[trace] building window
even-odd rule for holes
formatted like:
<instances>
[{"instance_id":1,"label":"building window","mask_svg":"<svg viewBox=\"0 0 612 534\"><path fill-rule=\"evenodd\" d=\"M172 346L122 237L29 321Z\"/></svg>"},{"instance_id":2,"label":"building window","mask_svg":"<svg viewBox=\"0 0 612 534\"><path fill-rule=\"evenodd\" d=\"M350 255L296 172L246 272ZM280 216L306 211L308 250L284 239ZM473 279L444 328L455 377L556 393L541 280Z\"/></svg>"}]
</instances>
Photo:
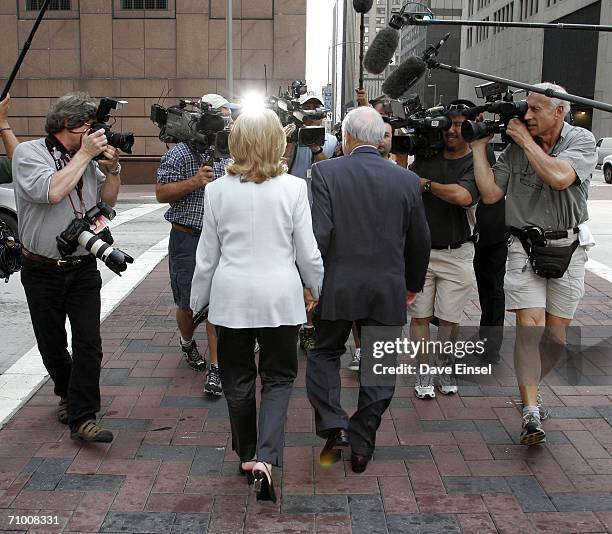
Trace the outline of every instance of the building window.
<instances>
[{"instance_id":1,"label":"building window","mask_svg":"<svg viewBox=\"0 0 612 534\"><path fill-rule=\"evenodd\" d=\"M367 16L364 16L364 24L367 25L369 24L369 16L365 15Z\"/></svg>"},{"instance_id":2,"label":"building window","mask_svg":"<svg viewBox=\"0 0 612 534\"><path fill-rule=\"evenodd\" d=\"M161 10L165 10L168 8L168 4L167 0L121 0L121 8L127 10L142 10L146 9Z\"/></svg>"},{"instance_id":3,"label":"building window","mask_svg":"<svg viewBox=\"0 0 612 534\"><path fill-rule=\"evenodd\" d=\"M377 11L376 9L377 15L385 15L385 8L383 7L377 7Z\"/></svg>"},{"instance_id":4,"label":"building window","mask_svg":"<svg viewBox=\"0 0 612 534\"><path fill-rule=\"evenodd\" d=\"M364 43L369 43L369 36L365 35L367 36L364 36Z\"/></svg>"},{"instance_id":5,"label":"building window","mask_svg":"<svg viewBox=\"0 0 612 534\"><path fill-rule=\"evenodd\" d=\"M50 10L71 10L71 0L51 0L49 7ZM26 0L26 10L30 11L34 10L39 11L42 7L44 3L44 0Z\"/></svg>"}]
</instances>

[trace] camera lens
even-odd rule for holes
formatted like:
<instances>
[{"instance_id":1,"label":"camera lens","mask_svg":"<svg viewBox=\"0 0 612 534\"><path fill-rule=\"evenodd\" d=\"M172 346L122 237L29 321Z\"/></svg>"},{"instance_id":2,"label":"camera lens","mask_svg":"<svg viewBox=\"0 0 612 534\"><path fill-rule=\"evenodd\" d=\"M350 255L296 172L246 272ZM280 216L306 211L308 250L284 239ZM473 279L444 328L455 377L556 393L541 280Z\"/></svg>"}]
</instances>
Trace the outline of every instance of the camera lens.
<instances>
[{"instance_id":1,"label":"camera lens","mask_svg":"<svg viewBox=\"0 0 612 534\"><path fill-rule=\"evenodd\" d=\"M461 127L461 134L465 141L469 142L486 137L496 132L493 124L489 121L479 122L465 120Z\"/></svg>"},{"instance_id":2,"label":"camera lens","mask_svg":"<svg viewBox=\"0 0 612 534\"><path fill-rule=\"evenodd\" d=\"M125 153L130 154L132 153L132 147L135 141L133 133L107 133L107 139L109 144Z\"/></svg>"}]
</instances>

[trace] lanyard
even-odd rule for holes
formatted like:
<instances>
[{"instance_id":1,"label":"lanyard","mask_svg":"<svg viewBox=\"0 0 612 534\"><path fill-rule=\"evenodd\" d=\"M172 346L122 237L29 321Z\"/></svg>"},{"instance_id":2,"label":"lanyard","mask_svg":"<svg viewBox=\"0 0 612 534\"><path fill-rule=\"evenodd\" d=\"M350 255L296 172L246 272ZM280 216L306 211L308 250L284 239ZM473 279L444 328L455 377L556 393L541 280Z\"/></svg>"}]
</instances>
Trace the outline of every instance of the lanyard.
<instances>
[{"instance_id":1,"label":"lanyard","mask_svg":"<svg viewBox=\"0 0 612 534\"><path fill-rule=\"evenodd\" d=\"M51 134L45 138L45 143L48 151L53 159L57 171L61 171L71 159L70 155L63 145L57 139L54 135ZM80 205L80 211L76 209L75 205L72 199L72 192L67 195L76 218L83 218L85 209L84 206L82 188L83 190L83 181L81 177L75 188L75 189Z\"/></svg>"}]
</instances>

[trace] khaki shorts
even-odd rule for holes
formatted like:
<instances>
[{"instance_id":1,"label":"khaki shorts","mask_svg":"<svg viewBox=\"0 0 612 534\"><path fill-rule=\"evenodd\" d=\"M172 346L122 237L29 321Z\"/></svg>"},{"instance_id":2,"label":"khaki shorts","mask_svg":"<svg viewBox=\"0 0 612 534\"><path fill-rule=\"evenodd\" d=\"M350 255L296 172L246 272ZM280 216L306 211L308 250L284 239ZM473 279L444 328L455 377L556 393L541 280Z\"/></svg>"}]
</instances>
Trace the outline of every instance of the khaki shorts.
<instances>
[{"instance_id":1,"label":"khaki shorts","mask_svg":"<svg viewBox=\"0 0 612 534\"><path fill-rule=\"evenodd\" d=\"M514 237L508 251L507 267L504 284L506 303L506 309L511 311L528 308L545 308L548 313L563 318L572 319L584 292L585 264L587 260L587 254L584 247L578 246L573 255L567 270L561 278L555 279L546 279L534 273L531 265L527 263L527 256L518 238ZM576 239L568 238L551 241L554 246L568 246ZM523 271L526 264L527 268Z\"/></svg>"},{"instance_id":2,"label":"khaki shorts","mask_svg":"<svg viewBox=\"0 0 612 534\"><path fill-rule=\"evenodd\" d=\"M473 260L474 254L474 245L469 242L456 249L431 250L431 254L425 281L422 293L417 294L416 301L407 309L413 318L426 318L434 315L440 319L459 324L464 309L472 293L474 282Z\"/></svg>"}]
</instances>

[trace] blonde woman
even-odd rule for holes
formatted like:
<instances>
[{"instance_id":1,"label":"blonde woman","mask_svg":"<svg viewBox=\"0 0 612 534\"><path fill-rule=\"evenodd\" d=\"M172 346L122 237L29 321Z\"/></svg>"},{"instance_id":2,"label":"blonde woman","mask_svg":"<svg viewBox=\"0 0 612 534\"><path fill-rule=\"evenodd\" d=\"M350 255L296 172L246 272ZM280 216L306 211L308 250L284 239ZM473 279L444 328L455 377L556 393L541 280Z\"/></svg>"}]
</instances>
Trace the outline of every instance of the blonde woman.
<instances>
[{"instance_id":1,"label":"blonde woman","mask_svg":"<svg viewBox=\"0 0 612 534\"><path fill-rule=\"evenodd\" d=\"M311 309L316 305L323 278L323 263L313 232L305 180L286 174L287 167L280 161L286 146L285 134L277 116L270 109L257 113L244 113L237 119L229 139L230 150L234 163L227 167L227 174L206 186L203 229L198 246L191 295L191 307L195 312L209 304L209 321L217 326L219 360L222 384L228 404L232 434L232 446L241 459L240 472L247 472L254 480L258 500L276 500L272 479L272 465L281 467L287 406L297 370L297 339L299 326L306 321L306 308ZM259 420L257 425L255 392L257 371L262 384ZM252 351L256 338L260 346L258 369Z\"/></svg>"}]
</instances>

